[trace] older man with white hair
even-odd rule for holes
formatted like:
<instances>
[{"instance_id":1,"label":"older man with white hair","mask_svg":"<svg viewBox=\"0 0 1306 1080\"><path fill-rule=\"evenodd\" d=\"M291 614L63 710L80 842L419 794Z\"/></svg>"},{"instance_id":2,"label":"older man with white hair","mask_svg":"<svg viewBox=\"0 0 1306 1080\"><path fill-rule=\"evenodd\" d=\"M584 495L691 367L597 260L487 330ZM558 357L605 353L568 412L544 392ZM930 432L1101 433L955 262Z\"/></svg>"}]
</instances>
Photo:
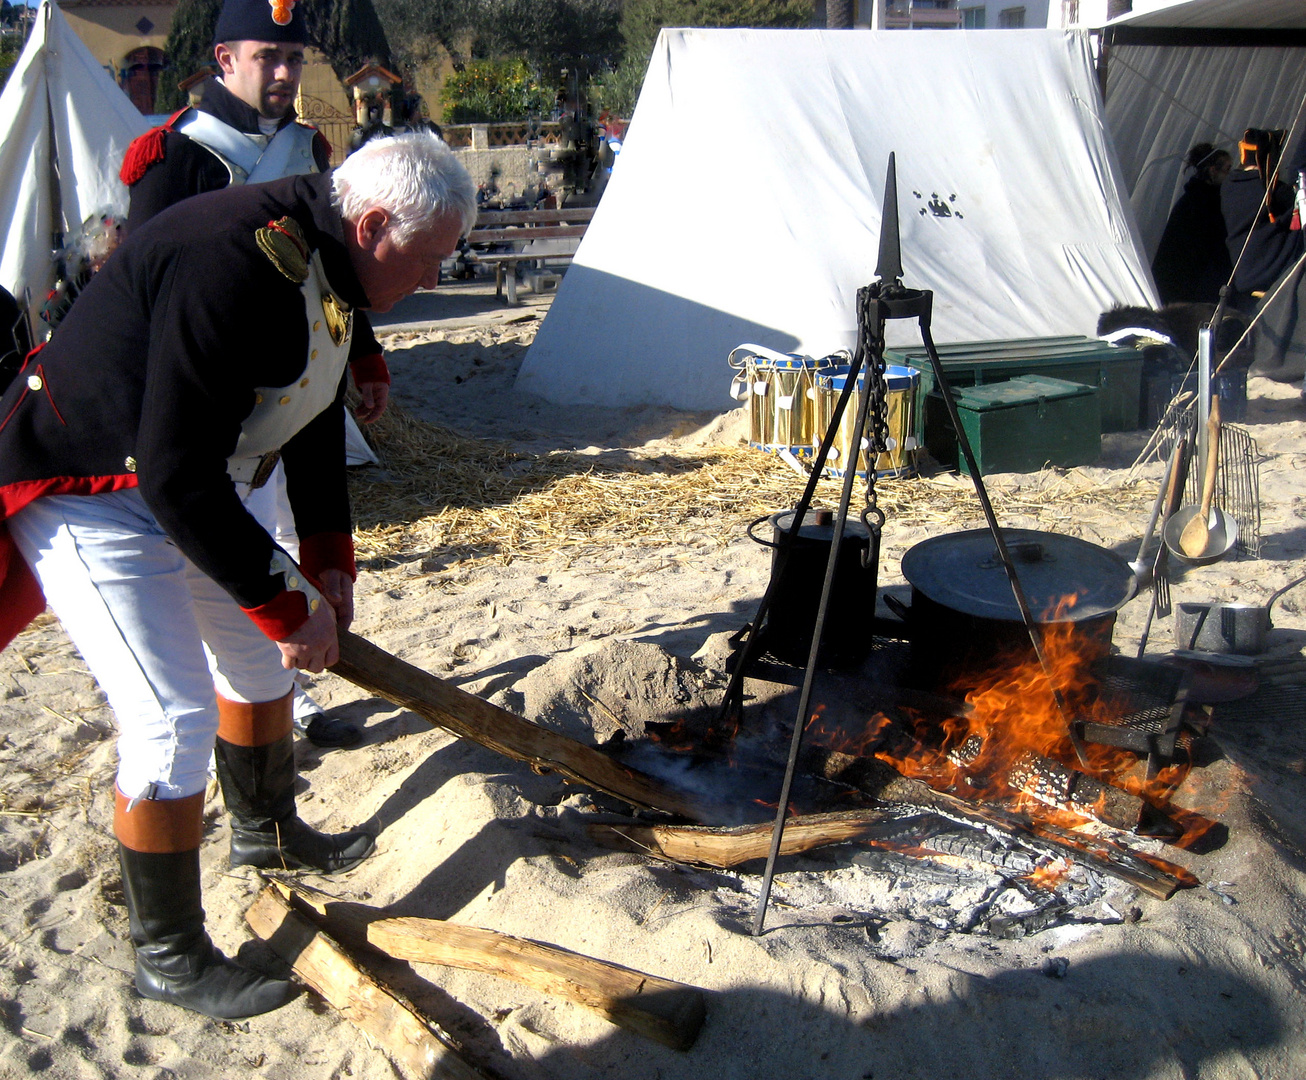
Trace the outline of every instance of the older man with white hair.
<instances>
[{"instance_id":1,"label":"older man with white hair","mask_svg":"<svg viewBox=\"0 0 1306 1080\"><path fill-rule=\"evenodd\" d=\"M135 231L81 296L49 344L31 357L0 402L0 624L1 645L48 600L106 692L121 731L114 815L140 993L223 1019L263 1013L289 1000L292 984L258 974L224 957L208 940L200 895L199 850L208 762L212 753L231 820L231 864L341 872L368 856L375 839L365 830L326 835L304 825L295 812L291 701L293 670L321 671L338 657L337 630L351 621L354 568L344 465L344 376L355 310L388 308L418 288L434 286L440 265L475 220L474 186L442 141L424 132L371 142L334 172L227 189L180 202ZM281 461L301 543L297 562L279 547L243 504Z\"/></svg>"}]
</instances>

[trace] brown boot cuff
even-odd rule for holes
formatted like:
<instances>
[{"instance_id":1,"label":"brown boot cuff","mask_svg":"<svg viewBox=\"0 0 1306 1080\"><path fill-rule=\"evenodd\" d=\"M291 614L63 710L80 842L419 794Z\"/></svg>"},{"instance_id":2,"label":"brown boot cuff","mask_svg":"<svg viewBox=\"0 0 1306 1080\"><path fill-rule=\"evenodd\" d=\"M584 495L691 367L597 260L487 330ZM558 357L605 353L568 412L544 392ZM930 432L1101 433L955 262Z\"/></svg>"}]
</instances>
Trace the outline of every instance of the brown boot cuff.
<instances>
[{"instance_id":1,"label":"brown boot cuff","mask_svg":"<svg viewBox=\"0 0 1306 1080\"><path fill-rule=\"evenodd\" d=\"M247 747L265 746L278 741L292 732L293 690L281 698L266 702L250 703L233 702L219 695L217 699L219 718L218 737L230 744Z\"/></svg>"},{"instance_id":2,"label":"brown boot cuff","mask_svg":"<svg viewBox=\"0 0 1306 1080\"><path fill-rule=\"evenodd\" d=\"M202 836L204 792L178 799L140 799L128 810L130 800L115 786L114 832L122 846L137 852L160 854L176 854L199 848Z\"/></svg>"}]
</instances>

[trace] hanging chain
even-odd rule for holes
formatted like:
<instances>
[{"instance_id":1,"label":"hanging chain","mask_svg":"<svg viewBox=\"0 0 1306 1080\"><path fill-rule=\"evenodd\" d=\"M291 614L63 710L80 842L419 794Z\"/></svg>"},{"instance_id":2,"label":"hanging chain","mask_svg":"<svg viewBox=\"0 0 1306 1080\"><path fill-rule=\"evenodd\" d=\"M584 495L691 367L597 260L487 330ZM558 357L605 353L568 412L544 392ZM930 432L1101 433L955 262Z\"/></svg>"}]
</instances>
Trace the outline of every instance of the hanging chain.
<instances>
[{"instance_id":1,"label":"hanging chain","mask_svg":"<svg viewBox=\"0 0 1306 1080\"><path fill-rule=\"evenodd\" d=\"M867 468L867 482L865 506L860 519L874 537L878 537L885 520L885 513L879 508L876 487L876 466L880 455L887 451L888 426L883 327L879 301L879 282L858 290L858 349L862 359L863 385L869 398L867 417L869 429L862 434L868 444L865 453ZM855 458L849 467L855 467Z\"/></svg>"}]
</instances>

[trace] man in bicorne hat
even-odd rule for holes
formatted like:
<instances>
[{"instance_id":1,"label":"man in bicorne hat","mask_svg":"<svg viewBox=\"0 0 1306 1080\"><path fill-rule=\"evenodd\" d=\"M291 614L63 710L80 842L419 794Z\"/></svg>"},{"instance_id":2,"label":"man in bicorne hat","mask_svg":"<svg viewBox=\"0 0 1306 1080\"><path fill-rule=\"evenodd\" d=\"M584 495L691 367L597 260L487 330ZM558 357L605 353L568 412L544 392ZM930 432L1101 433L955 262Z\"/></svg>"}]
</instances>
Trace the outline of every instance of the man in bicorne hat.
<instances>
[{"instance_id":1,"label":"man in bicorne hat","mask_svg":"<svg viewBox=\"0 0 1306 1080\"><path fill-rule=\"evenodd\" d=\"M300 0L226 0L215 28L214 54L222 74L205 83L199 105L181 110L162 125L134 140L125 157L120 176L130 189L129 231L183 198L237 184L264 182L292 175L326 171L330 166L331 147L316 129L297 120L294 105L301 77L307 33ZM387 403L390 377L379 346L364 315L357 320L349 366L363 401L356 418L367 423L379 418ZM247 508L293 555L298 543L285 489L284 472L278 467L262 488L251 494ZM295 727L320 748L357 745L363 735L357 725L328 717L299 685L295 694ZM348 440L355 446L366 445L355 427Z\"/></svg>"}]
</instances>

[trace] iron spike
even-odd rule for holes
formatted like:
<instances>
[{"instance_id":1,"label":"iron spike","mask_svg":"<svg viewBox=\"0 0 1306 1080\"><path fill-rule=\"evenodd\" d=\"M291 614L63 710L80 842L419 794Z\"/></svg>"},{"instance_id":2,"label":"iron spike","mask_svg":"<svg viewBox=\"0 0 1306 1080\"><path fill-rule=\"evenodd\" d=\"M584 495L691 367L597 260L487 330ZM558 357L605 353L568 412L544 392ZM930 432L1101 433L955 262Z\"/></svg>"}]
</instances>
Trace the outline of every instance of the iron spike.
<instances>
[{"instance_id":1,"label":"iron spike","mask_svg":"<svg viewBox=\"0 0 1306 1080\"><path fill-rule=\"evenodd\" d=\"M890 151L885 186L879 252L876 274L882 282L899 281L903 273L902 269L897 194L895 153Z\"/></svg>"}]
</instances>

